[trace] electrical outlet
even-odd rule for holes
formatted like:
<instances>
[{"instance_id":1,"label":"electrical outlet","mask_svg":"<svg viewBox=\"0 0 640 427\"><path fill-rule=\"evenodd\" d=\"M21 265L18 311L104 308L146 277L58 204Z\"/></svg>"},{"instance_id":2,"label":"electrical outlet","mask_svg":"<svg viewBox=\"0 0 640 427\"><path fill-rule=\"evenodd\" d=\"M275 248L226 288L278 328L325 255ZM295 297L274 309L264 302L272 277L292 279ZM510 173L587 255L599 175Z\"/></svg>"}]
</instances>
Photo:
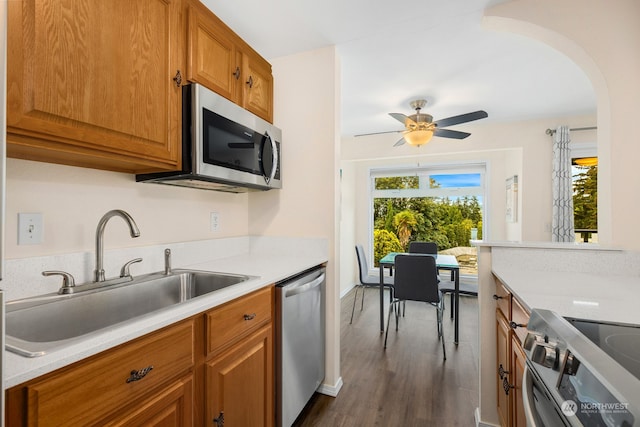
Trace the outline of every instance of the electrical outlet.
<instances>
[{"instance_id":1,"label":"electrical outlet","mask_svg":"<svg viewBox=\"0 0 640 427\"><path fill-rule=\"evenodd\" d=\"M218 212L211 212L210 215L210 228L212 232L216 232L219 231L219 216Z\"/></svg>"},{"instance_id":2,"label":"electrical outlet","mask_svg":"<svg viewBox=\"0 0 640 427\"><path fill-rule=\"evenodd\" d=\"M41 213L18 213L18 245L32 245L41 244L43 241L43 218Z\"/></svg>"}]
</instances>

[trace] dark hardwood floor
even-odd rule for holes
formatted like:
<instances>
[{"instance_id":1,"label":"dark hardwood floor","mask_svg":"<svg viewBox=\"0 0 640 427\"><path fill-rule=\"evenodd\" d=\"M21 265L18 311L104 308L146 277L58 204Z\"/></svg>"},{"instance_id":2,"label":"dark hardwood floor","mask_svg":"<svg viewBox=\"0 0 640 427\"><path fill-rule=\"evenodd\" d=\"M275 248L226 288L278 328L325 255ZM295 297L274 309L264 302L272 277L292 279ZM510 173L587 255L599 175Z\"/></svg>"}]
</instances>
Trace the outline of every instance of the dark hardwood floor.
<instances>
[{"instance_id":1,"label":"dark hardwood floor","mask_svg":"<svg viewBox=\"0 0 640 427\"><path fill-rule=\"evenodd\" d=\"M443 361L441 344L437 337L435 308L424 303L407 302L405 318L400 318L399 331L395 331L393 318L386 351L383 347L384 335L379 332L378 290L370 288L365 290L364 310L360 311L360 291L353 324L349 324L354 291L343 297L341 308L341 373L344 385L336 398L316 393L295 423L297 427L320 426L343 426L347 427L382 426L475 426L474 412L478 404L478 345L477 341L478 319L477 298L461 296L459 345L453 343L453 322L449 317L450 304L447 296L444 324L445 343L448 360Z\"/></svg>"}]
</instances>

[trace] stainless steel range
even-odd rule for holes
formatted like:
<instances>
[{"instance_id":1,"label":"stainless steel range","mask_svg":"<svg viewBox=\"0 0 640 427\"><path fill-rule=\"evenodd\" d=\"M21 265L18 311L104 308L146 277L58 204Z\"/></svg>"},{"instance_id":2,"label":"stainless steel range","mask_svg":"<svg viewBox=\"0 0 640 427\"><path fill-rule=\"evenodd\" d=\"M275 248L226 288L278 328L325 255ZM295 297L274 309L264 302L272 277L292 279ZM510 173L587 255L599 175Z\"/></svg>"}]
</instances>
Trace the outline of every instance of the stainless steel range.
<instances>
[{"instance_id":1,"label":"stainless steel range","mask_svg":"<svg viewBox=\"0 0 640 427\"><path fill-rule=\"evenodd\" d=\"M576 319L566 319L551 311L533 309L528 326L529 333L524 343L527 363L523 380L523 397L528 426L609 426L613 427L640 426L640 326L614 324Z\"/></svg>"}]
</instances>

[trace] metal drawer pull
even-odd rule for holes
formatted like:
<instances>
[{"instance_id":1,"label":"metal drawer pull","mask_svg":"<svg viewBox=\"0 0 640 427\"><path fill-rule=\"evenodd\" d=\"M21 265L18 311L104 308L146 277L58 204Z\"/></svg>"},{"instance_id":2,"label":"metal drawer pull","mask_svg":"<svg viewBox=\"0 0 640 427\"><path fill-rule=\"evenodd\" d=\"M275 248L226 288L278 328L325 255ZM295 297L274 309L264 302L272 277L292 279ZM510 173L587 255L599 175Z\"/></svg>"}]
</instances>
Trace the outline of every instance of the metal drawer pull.
<instances>
[{"instance_id":1,"label":"metal drawer pull","mask_svg":"<svg viewBox=\"0 0 640 427\"><path fill-rule=\"evenodd\" d=\"M132 370L130 374L130 376L126 381L126 383L128 383L141 380L143 378L153 369L153 365L151 365L147 367L139 370Z\"/></svg>"},{"instance_id":2,"label":"metal drawer pull","mask_svg":"<svg viewBox=\"0 0 640 427\"><path fill-rule=\"evenodd\" d=\"M503 296L499 296L495 294L493 296L494 301L495 300L503 299L504 298Z\"/></svg>"},{"instance_id":3,"label":"metal drawer pull","mask_svg":"<svg viewBox=\"0 0 640 427\"><path fill-rule=\"evenodd\" d=\"M243 317L245 321L249 321L254 319L256 317L256 313L251 313L253 314L244 314Z\"/></svg>"}]
</instances>

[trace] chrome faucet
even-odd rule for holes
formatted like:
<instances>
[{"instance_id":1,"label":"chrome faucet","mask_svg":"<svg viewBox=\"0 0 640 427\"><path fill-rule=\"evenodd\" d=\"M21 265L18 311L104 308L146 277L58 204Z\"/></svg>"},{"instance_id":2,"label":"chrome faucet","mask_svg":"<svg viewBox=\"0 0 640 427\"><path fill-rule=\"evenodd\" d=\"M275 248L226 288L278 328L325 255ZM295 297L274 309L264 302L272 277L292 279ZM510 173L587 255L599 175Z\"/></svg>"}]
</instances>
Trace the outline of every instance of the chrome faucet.
<instances>
[{"instance_id":1,"label":"chrome faucet","mask_svg":"<svg viewBox=\"0 0 640 427\"><path fill-rule=\"evenodd\" d=\"M120 216L126 222L130 229L130 234L132 238L140 237L140 232L133 218L125 211L117 209L109 211L101 218L97 226L96 233L96 267L94 273L94 282L105 282L105 271L103 265L104 241L104 232L106 224L111 217Z\"/></svg>"}]
</instances>

